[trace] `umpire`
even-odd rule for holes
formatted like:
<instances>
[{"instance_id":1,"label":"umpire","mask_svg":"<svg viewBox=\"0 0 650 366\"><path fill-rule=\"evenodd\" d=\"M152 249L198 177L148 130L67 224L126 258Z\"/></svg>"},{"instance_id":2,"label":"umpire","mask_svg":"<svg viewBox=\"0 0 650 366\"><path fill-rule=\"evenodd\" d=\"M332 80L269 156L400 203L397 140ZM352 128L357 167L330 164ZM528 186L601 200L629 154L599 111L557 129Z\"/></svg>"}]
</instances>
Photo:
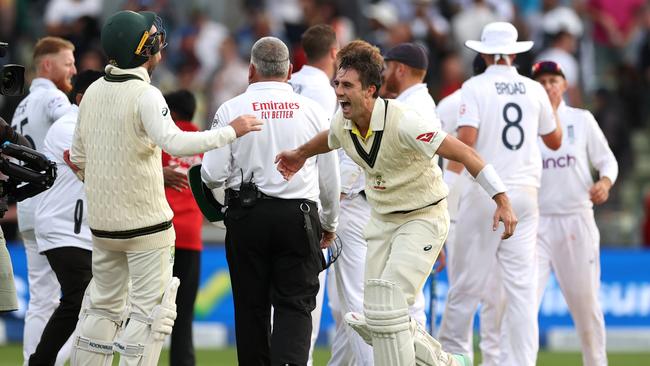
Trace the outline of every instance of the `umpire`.
<instances>
[{"instance_id":1,"label":"umpire","mask_svg":"<svg viewBox=\"0 0 650 366\"><path fill-rule=\"evenodd\" d=\"M265 126L256 136L247 136L229 145L205 154L201 174L209 188L226 188L226 252L233 291L238 359L240 365L306 365L310 346L311 316L319 286L318 275L324 268L324 259L320 248L325 248L333 239L338 217L340 184L336 151L310 160L297 178L286 182L275 168L274 157L281 151L308 141L319 132L329 128L327 115L315 101L294 93L287 81L292 72L287 46L275 37L263 37L252 46L249 70L249 86L246 92L224 103L216 113L212 128L219 128L234 115L248 113L266 121ZM273 307L273 329L271 333L271 307ZM319 215L319 200L322 208Z\"/></svg>"}]
</instances>

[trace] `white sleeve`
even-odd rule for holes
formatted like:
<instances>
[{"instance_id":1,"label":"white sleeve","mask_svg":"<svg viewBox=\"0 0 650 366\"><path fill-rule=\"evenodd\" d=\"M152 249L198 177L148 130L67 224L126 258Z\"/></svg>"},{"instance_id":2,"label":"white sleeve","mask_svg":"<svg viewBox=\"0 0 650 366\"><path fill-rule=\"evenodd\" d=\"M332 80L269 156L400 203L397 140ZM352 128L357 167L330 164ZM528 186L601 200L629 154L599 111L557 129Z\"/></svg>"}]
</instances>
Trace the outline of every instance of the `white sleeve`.
<instances>
[{"instance_id":1,"label":"white sleeve","mask_svg":"<svg viewBox=\"0 0 650 366\"><path fill-rule=\"evenodd\" d=\"M537 88L540 102L540 117L538 129L538 135L543 136L552 133L557 127L557 123L555 119L555 115L549 98L547 94L541 86L541 84L538 84L539 88Z\"/></svg>"},{"instance_id":2,"label":"white sleeve","mask_svg":"<svg viewBox=\"0 0 650 366\"><path fill-rule=\"evenodd\" d=\"M413 110L405 110L403 117L398 125L398 132L400 141L413 149L422 153L428 157L433 158L439 146L447 135L447 133L435 127L432 121L423 118Z\"/></svg>"},{"instance_id":3,"label":"white sleeve","mask_svg":"<svg viewBox=\"0 0 650 366\"><path fill-rule=\"evenodd\" d=\"M148 136L159 146L165 151L172 155L179 156L189 156L224 146L232 142L236 138L236 134L233 128L228 126L207 131L188 132L180 130L171 118L169 109L161 92L157 89L152 87L142 94L138 101L138 105L141 119L145 130Z\"/></svg>"},{"instance_id":4,"label":"white sleeve","mask_svg":"<svg viewBox=\"0 0 650 366\"><path fill-rule=\"evenodd\" d=\"M318 155L316 163L318 170L319 187L320 191L319 197L322 208L320 215L321 224L324 230L333 232L337 229L338 222L340 195L340 177L338 173L338 158L337 151L331 151L327 153Z\"/></svg>"},{"instance_id":5,"label":"white sleeve","mask_svg":"<svg viewBox=\"0 0 650 366\"><path fill-rule=\"evenodd\" d=\"M84 179L84 172L86 159L84 142L83 142L81 130L82 127L81 124L82 121L78 118L74 133L72 144L70 148L70 160L79 170L74 172L78 178L83 181Z\"/></svg>"},{"instance_id":6,"label":"white sleeve","mask_svg":"<svg viewBox=\"0 0 650 366\"><path fill-rule=\"evenodd\" d=\"M316 160L316 166L318 170L319 190L319 199L321 203L322 209L320 213L320 219L323 230L333 232L337 229L338 222L340 195L340 178L338 170L339 165L337 151L331 151L327 153L317 155ZM326 116L321 106L314 103L314 116L317 121L318 128L321 132L327 130L329 125L329 116Z\"/></svg>"},{"instance_id":7,"label":"white sleeve","mask_svg":"<svg viewBox=\"0 0 650 366\"><path fill-rule=\"evenodd\" d=\"M618 174L618 164L615 157L608 144L607 140L592 114L588 111L585 111L585 117L587 124L588 133L587 140L587 152L590 162L599 173L599 177L607 177L611 180L612 184L616 181Z\"/></svg>"},{"instance_id":8,"label":"white sleeve","mask_svg":"<svg viewBox=\"0 0 650 366\"><path fill-rule=\"evenodd\" d=\"M479 129L480 120L478 100L472 87L473 84L469 84L466 82L462 85L461 91L460 104L457 113L457 128L461 126L469 126Z\"/></svg>"},{"instance_id":9,"label":"white sleeve","mask_svg":"<svg viewBox=\"0 0 650 366\"><path fill-rule=\"evenodd\" d=\"M67 97L64 93L57 90L57 92L52 94L47 97L51 98L47 101L46 108L47 108L46 112L49 120L53 122L57 120L63 116L69 109L71 105Z\"/></svg>"},{"instance_id":10,"label":"white sleeve","mask_svg":"<svg viewBox=\"0 0 650 366\"><path fill-rule=\"evenodd\" d=\"M231 174L233 164L232 149L230 143L220 148L211 150L205 153L202 160L201 177L208 187L212 189L221 187ZM216 111L211 130L216 130L224 128L225 121L229 121L223 105Z\"/></svg>"}]
</instances>

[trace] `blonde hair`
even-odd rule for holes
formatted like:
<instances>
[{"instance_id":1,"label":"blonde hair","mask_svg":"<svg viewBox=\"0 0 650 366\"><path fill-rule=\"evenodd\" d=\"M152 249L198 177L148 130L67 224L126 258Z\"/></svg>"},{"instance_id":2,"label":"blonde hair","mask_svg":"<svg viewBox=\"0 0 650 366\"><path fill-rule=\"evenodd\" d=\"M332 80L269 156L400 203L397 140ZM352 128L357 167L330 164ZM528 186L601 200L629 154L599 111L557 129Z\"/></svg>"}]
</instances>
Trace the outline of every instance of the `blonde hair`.
<instances>
[{"instance_id":1,"label":"blonde hair","mask_svg":"<svg viewBox=\"0 0 650 366\"><path fill-rule=\"evenodd\" d=\"M47 36L38 40L34 48L33 55L33 61L35 65L46 55L56 54L63 50L69 50L74 51L75 49L74 45L69 41L65 39L58 37L51 36Z\"/></svg>"}]
</instances>

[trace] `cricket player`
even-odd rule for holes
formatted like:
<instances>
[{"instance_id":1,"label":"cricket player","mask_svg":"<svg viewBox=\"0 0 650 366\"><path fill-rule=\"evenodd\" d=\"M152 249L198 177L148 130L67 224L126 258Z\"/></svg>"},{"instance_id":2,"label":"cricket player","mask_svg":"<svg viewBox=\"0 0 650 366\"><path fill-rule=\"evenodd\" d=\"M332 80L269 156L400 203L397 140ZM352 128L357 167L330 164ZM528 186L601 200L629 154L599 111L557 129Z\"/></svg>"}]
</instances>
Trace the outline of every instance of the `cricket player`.
<instances>
[{"instance_id":1,"label":"cricket player","mask_svg":"<svg viewBox=\"0 0 650 366\"><path fill-rule=\"evenodd\" d=\"M42 151L44 138L51 125L68 111L70 103L66 94L72 90L71 78L76 74L74 52L74 44L59 37L44 37L38 41L34 48L33 57L37 77L32 81L28 96L19 103L10 125L31 142L35 150ZM26 252L29 292L29 296L23 333L23 351L24 365L27 365L30 356L35 350L40 340L44 327L59 304L59 300L61 288L47 258L39 253L34 230L34 215L40 199L38 195L17 203L18 225ZM57 365L62 365L71 350L68 345L62 352Z\"/></svg>"},{"instance_id":2,"label":"cricket player","mask_svg":"<svg viewBox=\"0 0 650 366\"><path fill-rule=\"evenodd\" d=\"M297 72L292 74L289 83L293 88L295 92L316 101L322 107L329 122L336 109L336 97L331 82L334 75L336 64L336 54L339 48L335 32L331 26L323 24L319 24L306 29L301 38L301 44L307 58L307 63ZM312 319L311 345L307 365L311 366L313 362L313 350L319 334L323 304L323 300L326 288L326 281L327 271L321 271L318 277L320 286L316 299L316 306L311 315ZM327 249L323 249L323 254L327 256Z\"/></svg>"},{"instance_id":3,"label":"cricket player","mask_svg":"<svg viewBox=\"0 0 650 366\"><path fill-rule=\"evenodd\" d=\"M401 43L388 50L384 56L384 60L386 64L383 75L386 92L397 95L395 99L414 109L423 118L438 129L441 129L441 123L435 112L436 106L424 80L428 66L428 58L426 50L422 46L412 43ZM420 291L410 311L413 318L423 326L427 324L424 293ZM437 155L433 159L437 163ZM441 250L440 256L445 255Z\"/></svg>"},{"instance_id":4,"label":"cricket player","mask_svg":"<svg viewBox=\"0 0 650 366\"><path fill-rule=\"evenodd\" d=\"M87 289L79 316L71 359L71 365L111 365L114 350L120 353L120 365L157 365L164 337L170 334L176 317L175 300L179 282L172 275L175 235L171 220L172 212L165 198L161 154L161 148L175 156L192 155L227 145L238 137L254 130L260 130L262 122L252 116L241 116L222 128L201 132L183 132L174 124L162 93L150 83L150 76L161 59L161 50L167 45L161 19L153 12L120 11L109 17L102 28L101 37L102 46L109 59L105 77L95 82L87 89L79 108L79 114L69 158L69 165L75 167L77 176L83 180L88 203L88 220L93 242L92 267L93 279ZM131 281L129 310L125 309L128 282Z\"/></svg>"},{"instance_id":5,"label":"cricket player","mask_svg":"<svg viewBox=\"0 0 650 366\"><path fill-rule=\"evenodd\" d=\"M102 76L103 72L87 70L79 74L75 79L71 93L74 103L63 116L50 127L43 143L43 153L51 160L57 164L57 177L51 188L41 194L35 213L35 233L40 254L46 257L56 275L62 291L61 302L52 315L44 329L39 344L29 360L29 365L54 365L58 352L74 331L85 290L92 277L91 263L92 249L92 242L87 220L87 204L83 184L66 164L63 153L70 148L78 115L78 106L87 87Z\"/></svg>"},{"instance_id":6,"label":"cricket player","mask_svg":"<svg viewBox=\"0 0 650 366\"><path fill-rule=\"evenodd\" d=\"M540 220L537 241L539 276L537 291L537 303L540 304L551 270L554 272L567 303L581 341L584 366L607 366L604 316L599 302L600 274L600 235L594 219L593 206L607 202L610 189L618 175L618 165L602 131L591 113L587 110L569 107L562 99L568 85L560 65L551 61L540 61L532 67L532 77L544 87L563 125L563 137L561 149L554 151L541 144L543 172L539 194ZM590 171L592 165L598 173L598 179L594 182Z\"/></svg>"},{"instance_id":7,"label":"cricket player","mask_svg":"<svg viewBox=\"0 0 650 366\"><path fill-rule=\"evenodd\" d=\"M512 235L517 222L503 184L490 165L485 165L480 157L473 150L429 123L416 112L398 101L390 101L378 98L383 60L378 49L363 41L354 41L342 49L337 56L339 65L334 83L340 107L333 120L330 130L319 133L313 139L294 150L281 152L276 158L279 170L287 180L297 173L309 157L341 147L356 163L364 168L366 183L365 192L372 209L371 218L364 231L368 246L365 265L364 314L348 313L344 319L372 344L375 365L413 365L417 362L423 365L469 365L469 360L464 355L452 355L442 350L440 344L410 318L408 307L413 304L431 269L446 237L449 223L445 198L448 192L437 165L432 162L434 154L462 162L498 205L492 219L493 231L497 229L499 220L504 222L505 230L502 235L504 239Z\"/></svg>"},{"instance_id":8,"label":"cricket player","mask_svg":"<svg viewBox=\"0 0 650 366\"><path fill-rule=\"evenodd\" d=\"M531 366L535 364L538 344L536 293L537 281L535 247L539 215L537 196L542 170L540 153L537 143L537 135L551 148L556 149L561 145L562 132L547 95L539 84L518 74L512 63L516 54L528 51L534 42L517 42L517 30L511 23L495 22L484 26L480 41L467 41L466 46L482 55L488 67L485 72L466 81L462 87L458 123L458 138L474 148L492 164L506 185L519 221L517 232L510 238L501 238L481 223L492 215L493 204L475 183L465 189L460 199L457 223L458 227L474 229L458 231L453 244L455 253L452 257L453 277L439 335L444 348L456 353L469 353L471 349L471 333L473 317L489 279L497 265L501 272L507 300L501 332L507 334L507 338L503 338L500 365ZM463 168L455 162L450 162L448 168L452 172L461 173Z\"/></svg>"}]
</instances>

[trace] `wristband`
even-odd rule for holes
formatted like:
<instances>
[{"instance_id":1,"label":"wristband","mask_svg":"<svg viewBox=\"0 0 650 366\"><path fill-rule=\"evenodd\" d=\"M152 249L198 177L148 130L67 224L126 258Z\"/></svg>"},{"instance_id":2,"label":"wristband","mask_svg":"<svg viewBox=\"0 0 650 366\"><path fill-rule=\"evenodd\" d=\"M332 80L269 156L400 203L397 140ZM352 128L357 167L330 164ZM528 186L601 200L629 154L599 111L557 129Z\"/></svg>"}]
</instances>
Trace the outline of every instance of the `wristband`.
<instances>
[{"instance_id":1,"label":"wristband","mask_svg":"<svg viewBox=\"0 0 650 366\"><path fill-rule=\"evenodd\" d=\"M504 184L491 164L486 164L476 177L475 179L488 194L492 199L496 194L506 192L506 188Z\"/></svg>"}]
</instances>

